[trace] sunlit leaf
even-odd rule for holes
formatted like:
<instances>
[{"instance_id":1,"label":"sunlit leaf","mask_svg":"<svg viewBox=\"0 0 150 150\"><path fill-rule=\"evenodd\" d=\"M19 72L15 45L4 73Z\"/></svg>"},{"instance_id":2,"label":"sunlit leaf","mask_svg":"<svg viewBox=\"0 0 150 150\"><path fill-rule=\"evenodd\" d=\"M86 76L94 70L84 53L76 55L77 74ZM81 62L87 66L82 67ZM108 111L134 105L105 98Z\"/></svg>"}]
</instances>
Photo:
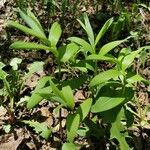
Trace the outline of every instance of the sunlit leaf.
<instances>
[{"instance_id":1,"label":"sunlit leaf","mask_svg":"<svg viewBox=\"0 0 150 150\"><path fill-rule=\"evenodd\" d=\"M62 92L64 96L64 97L66 100L67 107L71 109L72 110L74 108L75 104L72 90L70 87L71 86L66 86L62 88Z\"/></svg>"},{"instance_id":2,"label":"sunlit leaf","mask_svg":"<svg viewBox=\"0 0 150 150\"><path fill-rule=\"evenodd\" d=\"M105 55L116 47L120 45L122 43L126 41L128 39L123 39L125 40L114 41L106 44L100 49L99 54L100 55L102 56Z\"/></svg>"},{"instance_id":3,"label":"sunlit leaf","mask_svg":"<svg viewBox=\"0 0 150 150\"><path fill-rule=\"evenodd\" d=\"M113 79L119 76L120 74L120 72L116 70L111 69L100 73L93 78L90 83L90 86L95 86L107 81L111 79Z\"/></svg>"},{"instance_id":4,"label":"sunlit leaf","mask_svg":"<svg viewBox=\"0 0 150 150\"><path fill-rule=\"evenodd\" d=\"M55 55L57 55L57 51L54 49L50 47L46 46L42 44L32 43L34 42L30 42L16 41L18 42L14 42L14 43L10 45L10 48L15 49L28 49L35 50L33 49L38 50L43 50L41 49L46 50L52 51L51 52Z\"/></svg>"},{"instance_id":5,"label":"sunlit leaf","mask_svg":"<svg viewBox=\"0 0 150 150\"><path fill-rule=\"evenodd\" d=\"M26 124L27 124L32 127L34 128L35 132L40 134L41 136L47 140L48 140L48 139L50 136L52 132L53 131L49 128L47 126L45 123L40 123L36 121L32 121L24 120L25 121L21 121Z\"/></svg>"},{"instance_id":6,"label":"sunlit leaf","mask_svg":"<svg viewBox=\"0 0 150 150\"><path fill-rule=\"evenodd\" d=\"M82 46L85 51L89 51L91 53L95 52L93 50L93 49L90 44L83 39L81 38L75 37L71 37L67 39L69 40L78 44L78 45Z\"/></svg>"},{"instance_id":7,"label":"sunlit leaf","mask_svg":"<svg viewBox=\"0 0 150 150\"><path fill-rule=\"evenodd\" d=\"M79 48L75 43L71 43L67 45L64 50L64 54L61 59L62 62L66 62L72 57L75 55ZM60 50L61 52L61 49ZM62 50L63 50L63 49L62 48Z\"/></svg>"},{"instance_id":8,"label":"sunlit leaf","mask_svg":"<svg viewBox=\"0 0 150 150\"><path fill-rule=\"evenodd\" d=\"M45 38L46 38L46 37L43 30L39 24L39 22L37 22L37 18L36 20L34 15L33 17L33 15L28 9L28 13L31 15L29 16L22 11L22 10L18 8L19 13L22 18L28 25L29 26L36 32L39 34L41 34L39 35Z\"/></svg>"},{"instance_id":9,"label":"sunlit leaf","mask_svg":"<svg viewBox=\"0 0 150 150\"><path fill-rule=\"evenodd\" d=\"M62 33L62 30L60 24L58 22L54 22L56 23L53 23L49 31L49 37L48 38L51 43L51 46L56 46L56 45L58 42Z\"/></svg>"},{"instance_id":10,"label":"sunlit leaf","mask_svg":"<svg viewBox=\"0 0 150 150\"><path fill-rule=\"evenodd\" d=\"M73 142L76 135L76 133L78 129L80 121L80 117L79 114L69 114L67 118L66 124L67 134L67 141L72 142Z\"/></svg>"},{"instance_id":11,"label":"sunlit leaf","mask_svg":"<svg viewBox=\"0 0 150 150\"><path fill-rule=\"evenodd\" d=\"M34 36L38 38L43 42L49 45L50 43L46 38L42 36L37 32L32 29L29 28L14 21L8 21L7 24L7 26L10 26L11 28L11 26L16 28L22 31L27 34Z\"/></svg>"},{"instance_id":12,"label":"sunlit leaf","mask_svg":"<svg viewBox=\"0 0 150 150\"><path fill-rule=\"evenodd\" d=\"M113 18L110 18L110 19L106 21L102 28L100 30L96 38L95 43L95 47L99 41L103 36L107 30L108 30L111 25L113 21Z\"/></svg>"}]
</instances>

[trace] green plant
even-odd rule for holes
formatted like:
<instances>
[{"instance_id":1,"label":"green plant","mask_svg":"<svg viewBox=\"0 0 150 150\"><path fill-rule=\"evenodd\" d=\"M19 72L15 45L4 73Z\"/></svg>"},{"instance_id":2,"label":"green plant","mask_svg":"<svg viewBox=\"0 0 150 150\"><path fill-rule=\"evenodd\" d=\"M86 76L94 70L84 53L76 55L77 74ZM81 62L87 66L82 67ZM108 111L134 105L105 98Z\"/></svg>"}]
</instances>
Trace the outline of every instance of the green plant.
<instances>
[{"instance_id":1,"label":"green plant","mask_svg":"<svg viewBox=\"0 0 150 150\"><path fill-rule=\"evenodd\" d=\"M63 150L70 149L75 149L81 146L74 144L75 138L77 135L87 137L93 136L97 138L104 137L105 133L106 132L111 134L106 137L111 139L112 144L114 139L117 139L119 143L119 148L122 150L131 149L127 142L128 134L127 129L133 125L134 120L134 116L138 117L140 121L140 126L146 119L139 113L134 113L128 104L136 101L136 92L134 88L135 84L143 81L146 85L150 83L141 76L133 72L133 63L135 58L139 58L140 54L145 52L145 50L150 48L150 46L145 46L133 51L128 47L119 49L118 46L129 40L132 36L122 40L114 41L108 43L102 46L101 40L103 36L112 24L113 22L112 18L105 23L99 32L95 38L95 36L88 17L86 13L83 16L84 22L78 19L78 21L87 34L88 41L78 37L71 37L67 39L72 42L68 44L62 44L62 46L58 46L59 41L62 31L60 26L57 22L53 23L49 31L49 37L47 38L39 22L32 12L31 13L28 9L27 14L19 9L19 12L24 21L28 24L29 28L12 21L8 22L8 25L15 27L26 33L38 38L40 42L40 44L33 42L15 42L9 47L16 49L41 49L48 50L53 53L57 61L58 69L54 72L59 74L58 78L50 76L45 76L39 80L36 87L27 101L27 108L32 109L44 99L58 104L54 111L59 112L60 134L61 141L63 140L65 135L63 134L61 113L62 107L68 111L68 115L66 121L66 140L62 148ZM79 105L76 110L74 98L74 91L83 85L85 83L89 83L90 96ZM32 121L22 121L25 123L35 128L36 132L40 133L43 137L47 139L53 130L45 128L45 125ZM69 72L71 70L72 72L74 68L80 70L78 77L65 81L60 78L63 71ZM111 65L111 69L101 70L98 67L98 61L108 61ZM94 73L94 77L88 74L88 70L92 70ZM105 129L98 127L104 123L106 125ZM118 49L118 55L113 50ZM43 128L47 131L46 133L41 129ZM80 59L80 52L82 57ZM101 123L98 121L102 119ZM65 66L67 68L61 68Z\"/></svg>"},{"instance_id":2,"label":"green plant","mask_svg":"<svg viewBox=\"0 0 150 150\"><path fill-rule=\"evenodd\" d=\"M22 61L20 58L13 58L10 62L10 67L9 67L1 62L0 65L0 83L1 81L0 94L1 98L0 105L4 107L6 109L9 116L9 123L8 127L10 128L9 131L13 128L11 128L16 122L20 122L21 120L20 118L18 121L16 116L15 115L16 110L17 112L17 108L27 101L28 98L24 98L24 101L22 95L23 95L25 86L27 81L34 73L38 71L43 70L43 62L35 62L28 67L28 71L27 71L23 74L20 73L20 69L19 68ZM11 69L6 69L9 68Z\"/></svg>"},{"instance_id":3,"label":"green plant","mask_svg":"<svg viewBox=\"0 0 150 150\"><path fill-rule=\"evenodd\" d=\"M134 89L134 83L141 82L141 81L147 83L145 84L149 84L149 81L146 80L139 75L134 73L133 73L132 69L131 72L129 69L132 65L135 58L139 57L139 53L140 53L146 49L150 48L149 46L141 47L140 49L131 52L129 48L123 48L120 52L118 58L114 58L113 62L117 62L114 68L100 73L93 78L90 83L90 87L96 87L95 103L94 104L91 109L91 112L96 113L100 116L107 122L111 123L111 127L110 132L111 134L111 138L115 138L119 141L120 147L120 149L130 149L127 143L126 142L125 138L127 135L125 131L125 128L121 122L123 120L125 120L128 127L128 122L130 122L132 117L131 118L127 118L127 114L129 113L125 106L125 104L134 99L134 95L136 95L136 91ZM98 57L97 55L96 58ZM131 123L130 126L132 125Z\"/></svg>"}]
</instances>

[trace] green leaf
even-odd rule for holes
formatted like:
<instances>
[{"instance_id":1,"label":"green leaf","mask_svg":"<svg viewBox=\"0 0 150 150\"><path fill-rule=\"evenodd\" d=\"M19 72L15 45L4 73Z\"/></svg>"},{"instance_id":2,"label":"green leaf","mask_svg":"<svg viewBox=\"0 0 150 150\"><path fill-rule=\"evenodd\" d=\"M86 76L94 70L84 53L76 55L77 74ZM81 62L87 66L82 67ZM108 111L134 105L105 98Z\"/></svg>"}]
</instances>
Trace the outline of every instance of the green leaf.
<instances>
[{"instance_id":1,"label":"green leaf","mask_svg":"<svg viewBox=\"0 0 150 150\"><path fill-rule=\"evenodd\" d=\"M34 49L39 50L43 49L44 50L48 50L52 52L55 56L57 55L57 51L54 49L49 47L42 44L32 43L34 42L30 42L16 41L18 42L14 42L14 43L10 45L10 48L15 49L29 49L33 50Z\"/></svg>"},{"instance_id":2,"label":"green leaf","mask_svg":"<svg viewBox=\"0 0 150 150\"><path fill-rule=\"evenodd\" d=\"M94 53L93 49L89 43L82 39L77 37L71 37L67 39L69 40L76 43L81 46L82 46L85 51L89 51L90 53Z\"/></svg>"},{"instance_id":3,"label":"green leaf","mask_svg":"<svg viewBox=\"0 0 150 150\"><path fill-rule=\"evenodd\" d=\"M19 65L22 61L22 59L18 58L13 58L10 63L10 66L12 66L13 70L18 70L18 63Z\"/></svg>"},{"instance_id":4,"label":"green leaf","mask_svg":"<svg viewBox=\"0 0 150 150\"><path fill-rule=\"evenodd\" d=\"M111 138L115 138L119 141L120 147L121 150L130 150L130 148L125 139L125 133L124 132L125 130L121 122L122 118L122 112L120 109L120 112L118 112L117 116L114 122L111 124L112 126L110 130L111 134Z\"/></svg>"},{"instance_id":5,"label":"green leaf","mask_svg":"<svg viewBox=\"0 0 150 150\"><path fill-rule=\"evenodd\" d=\"M75 105L73 93L71 88L69 87L71 86L67 86L62 88L62 92L64 96L65 100L66 98L66 103L67 107L71 109L72 110L73 110Z\"/></svg>"},{"instance_id":6,"label":"green leaf","mask_svg":"<svg viewBox=\"0 0 150 150\"><path fill-rule=\"evenodd\" d=\"M109 18L111 19L107 20L99 32L96 38L95 43L95 47L99 41L103 36L107 30L108 30L111 25L113 21L113 18Z\"/></svg>"},{"instance_id":7,"label":"green leaf","mask_svg":"<svg viewBox=\"0 0 150 150\"><path fill-rule=\"evenodd\" d=\"M104 56L97 54L93 54L86 57L88 58L85 59L89 60L93 60L106 61L111 61L116 63L118 61L114 58L116 57L108 56Z\"/></svg>"},{"instance_id":8,"label":"green leaf","mask_svg":"<svg viewBox=\"0 0 150 150\"><path fill-rule=\"evenodd\" d=\"M76 63L72 64L72 68L74 68L78 69L83 72L88 72L86 71L90 70L94 72L94 62L90 60L76 60Z\"/></svg>"},{"instance_id":9,"label":"green leaf","mask_svg":"<svg viewBox=\"0 0 150 150\"><path fill-rule=\"evenodd\" d=\"M31 20L35 20L34 21L38 26L44 35L45 37L44 31L39 21L35 15L28 9L27 10L27 15L31 18L33 19Z\"/></svg>"},{"instance_id":10,"label":"green leaf","mask_svg":"<svg viewBox=\"0 0 150 150\"><path fill-rule=\"evenodd\" d=\"M60 97L62 101L61 102L65 107L67 104L67 102L65 98L63 93L60 91L52 81L53 80L49 80L51 88L52 88L52 90L56 96Z\"/></svg>"},{"instance_id":11,"label":"green leaf","mask_svg":"<svg viewBox=\"0 0 150 150\"><path fill-rule=\"evenodd\" d=\"M33 92L33 93L29 99L27 103L27 107L28 109L32 109L33 108L43 100L43 97L41 95L37 94L40 89L42 89L51 78L52 77L47 76L45 77L44 77L39 80L35 89ZM48 92L51 93L51 91Z\"/></svg>"},{"instance_id":12,"label":"green leaf","mask_svg":"<svg viewBox=\"0 0 150 150\"><path fill-rule=\"evenodd\" d=\"M18 8L19 13L21 17L28 25L30 27L36 32L39 34L40 34L41 37L46 38L46 37L43 30L39 24L39 20L37 23L37 17L36 20L34 15L33 17L33 15L31 12L30 13L28 9L28 13L31 15L29 16L22 11L20 11L22 10Z\"/></svg>"},{"instance_id":13,"label":"green leaf","mask_svg":"<svg viewBox=\"0 0 150 150\"><path fill-rule=\"evenodd\" d=\"M35 93L34 92L27 102L27 107L28 109L32 109L33 108L43 100L43 97Z\"/></svg>"},{"instance_id":14,"label":"green leaf","mask_svg":"<svg viewBox=\"0 0 150 150\"><path fill-rule=\"evenodd\" d=\"M43 70L43 68L44 62L37 62L39 61L32 63L30 67L27 69L30 71L26 74L24 78L25 80L30 77L33 73Z\"/></svg>"},{"instance_id":15,"label":"green leaf","mask_svg":"<svg viewBox=\"0 0 150 150\"><path fill-rule=\"evenodd\" d=\"M116 107L117 107L117 106L122 104L123 105L130 100L132 100L134 93L132 89L133 88L125 88L125 90L119 89L114 89L106 86L103 90L100 91L100 95L101 94L96 100L95 104L92 106L91 111L91 112L96 113L107 111Z\"/></svg>"},{"instance_id":16,"label":"green leaf","mask_svg":"<svg viewBox=\"0 0 150 150\"><path fill-rule=\"evenodd\" d=\"M92 107L92 108L91 112L96 113L97 113L109 110L119 105L123 102L124 102L125 98L126 97L111 97L107 96L109 97L100 97Z\"/></svg>"},{"instance_id":17,"label":"green leaf","mask_svg":"<svg viewBox=\"0 0 150 150\"><path fill-rule=\"evenodd\" d=\"M61 61L65 63L66 62L72 57L75 55L79 48L75 43L71 43L67 45L64 50L65 50L64 54L61 59ZM61 50L61 49L60 48L60 50ZM62 48L62 50L63 50L63 49Z\"/></svg>"},{"instance_id":18,"label":"green leaf","mask_svg":"<svg viewBox=\"0 0 150 150\"><path fill-rule=\"evenodd\" d=\"M103 72L102 72L94 77L91 81L90 84L90 86L96 86L111 79L113 79L119 76L120 74L120 72L116 70L111 69Z\"/></svg>"},{"instance_id":19,"label":"green leaf","mask_svg":"<svg viewBox=\"0 0 150 150\"><path fill-rule=\"evenodd\" d=\"M106 44L100 49L99 54L100 55L102 56L105 55L119 45L124 42L128 40L127 39L123 39L125 40L114 41Z\"/></svg>"},{"instance_id":20,"label":"green leaf","mask_svg":"<svg viewBox=\"0 0 150 150\"><path fill-rule=\"evenodd\" d=\"M47 140L48 140L48 139L52 133L52 130L50 128L49 129L45 123L40 123L36 121L29 121L25 120L21 122L24 122L22 123L29 124L29 126L33 127L36 133L38 133L44 138Z\"/></svg>"},{"instance_id":21,"label":"green leaf","mask_svg":"<svg viewBox=\"0 0 150 150\"><path fill-rule=\"evenodd\" d=\"M143 81L144 82L150 83L150 82L149 82L139 75L137 74L135 75L134 75L131 77L127 78L127 82L130 84L133 84L134 83Z\"/></svg>"},{"instance_id":22,"label":"green leaf","mask_svg":"<svg viewBox=\"0 0 150 150\"><path fill-rule=\"evenodd\" d=\"M51 46L55 47L57 44L59 40L62 33L61 27L59 23L58 22L54 22L56 23L53 23L49 31L49 37L48 38L51 43Z\"/></svg>"},{"instance_id":23,"label":"green leaf","mask_svg":"<svg viewBox=\"0 0 150 150\"><path fill-rule=\"evenodd\" d=\"M40 34L33 30L29 28L14 21L8 21L7 24L7 26L11 26L16 28L22 31L27 34L34 36L38 38L43 42L49 45L50 43L46 38L40 35Z\"/></svg>"},{"instance_id":24,"label":"green leaf","mask_svg":"<svg viewBox=\"0 0 150 150\"><path fill-rule=\"evenodd\" d=\"M87 35L88 33L88 37L91 44L92 45L94 46L94 35L90 22L88 17L86 13L85 12L84 17L85 24Z\"/></svg>"},{"instance_id":25,"label":"green leaf","mask_svg":"<svg viewBox=\"0 0 150 150\"><path fill-rule=\"evenodd\" d=\"M71 114L70 113L68 117L67 118L67 139L69 142L73 142L74 139L76 135L79 125L79 123L83 121L88 114L90 110L92 103L92 99L88 98L90 99L85 100L79 107L76 112L77 113Z\"/></svg>"},{"instance_id":26,"label":"green leaf","mask_svg":"<svg viewBox=\"0 0 150 150\"><path fill-rule=\"evenodd\" d=\"M68 141L72 143L73 142L76 135L76 133L78 129L80 121L80 117L79 114L69 114L67 118L66 124L67 134L67 141Z\"/></svg>"},{"instance_id":27,"label":"green leaf","mask_svg":"<svg viewBox=\"0 0 150 150\"><path fill-rule=\"evenodd\" d=\"M72 89L77 89L87 80L87 76L85 73L84 75L80 75L79 77L74 78L63 81L61 85L62 85L62 87L69 85L71 88Z\"/></svg>"},{"instance_id":28,"label":"green leaf","mask_svg":"<svg viewBox=\"0 0 150 150\"><path fill-rule=\"evenodd\" d=\"M76 145L72 143L64 143L62 147L62 150L76 150L77 149L77 145Z\"/></svg>"},{"instance_id":29,"label":"green leaf","mask_svg":"<svg viewBox=\"0 0 150 150\"><path fill-rule=\"evenodd\" d=\"M82 103L80 105L76 112L77 115L78 113L80 117L80 121L83 121L88 114L90 110L92 103L92 99L90 98L88 99L87 99Z\"/></svg>"},{"instance_id":30,"label":"green leaf","mask_svg":"<svg viewBox=\"0 0 150 150\"><path fill-rule=\"evenodd\" d=\"M126 56L124 58L122 62L122 69L125 70L129 67L130 67L130 64L131 66L133 62L136 57L140 55L137 55L142 51L148 49L150 49L150 46L145 46L143 47L142 47L137 50L130 53Z\"/></svg>"}]
</instances>

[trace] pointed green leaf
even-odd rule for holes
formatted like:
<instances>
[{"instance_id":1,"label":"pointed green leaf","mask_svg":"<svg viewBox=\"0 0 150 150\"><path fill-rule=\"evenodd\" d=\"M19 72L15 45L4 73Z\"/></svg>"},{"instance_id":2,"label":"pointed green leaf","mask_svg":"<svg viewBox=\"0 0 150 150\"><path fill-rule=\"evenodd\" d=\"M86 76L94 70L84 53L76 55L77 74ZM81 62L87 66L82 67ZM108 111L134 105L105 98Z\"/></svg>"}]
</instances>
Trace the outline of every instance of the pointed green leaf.
<instances>
[{"instance_id":1,"label":"pointed green leaf","mask_svg":"<svg viewBox=\"0 0 150 150\"><path fill-rule=\"evenodd\" d=\"M121 104L125 99L125 97L111 97L107 96L109 97L100 97L92 107L91 112L96 113L97 113L109 110Z\"/></svg>"},{"instance_id":2,"label":"pointed green leaf","mask_svg":"<svg viewBox=\"0 0 150 150\"><path fill-rule=\"evenodd\" d=\"M16 41L18 42L14 42L14 43L10 45L10 48L15 49L34 49L39 50L44 49L42 50L47 50L51 51L54 55L57 55L57 51L49 47L42 44L32 43L34 42L30 42Z\"/></svg>"},{"instance_id":3,"label":"pointed green leaf","mask_svg":"<svg viewBox=\"0 0 150 150\"><path fill-rule=\"evenodd\" d=\"M124 58L122 62L122 69L125 70L131 65L132 65L132 64L134 60L142 50L150 49L150 46L146 46L142 47L137 50L130 53L126 56Z\"/></svg>"},{"instance_id":4,"label":"pointed green leaf","mask_svg":"<svg viewBox=\"0 0 150 150\"><path fill-rule=\"evenodd\" d=\"M88 99L87 99L82 103L80 105L76 112L76 114L79 114L80 118L80 122L84 120L87 116L91 108L92 103L92 99L90 98Z\"/></svg>"},{"instance_id":5,"label":"pointed green leaf","mask_svg":"<svg viewBox=\"0 0 150 150\"><path fill-rule=\"evenodd\" d=\"M53 23L49 31L49 37L48 38L51 43L51 46L55 47L57 44L59 40L62 33L62 30L60 24L58 22L54 22L56 23Z\"/></svg>"},{"instance_id":6,"label":"pointed green leaf","mask_svg":"<svg viewBox=\"0 0 150 150\"><path fill-rule=\"evenodd\" d=\"M33 93L29 99L27 103L27 107L28 109L32 109L33 108L43 100L43 97L42 96L37 94L39 89L42 89L45 85L45 84L52 78L47 76L45 77L44 77L39 80L35 89L33 92ZM49 91L50 93L52 92L50 91Z\"/></svg>"},{"instance_id":7,"label":"pointed green leaf","mask_svg":"<svg viewBox=\"0 0 150 150\"><path fill-rule=\"evenodd\" d=\"M66 62L72 57L76 54L79 48L75 43L71 43L69 44L65 47L65 51L63 57L62 55L61 61L65 63ZM60 50L61 50L61 49L60 48Z\"/></svg>"},{"instance_id":8,"label":"pointed green leaf","mask_svg":"<svg viewBox=\"0 0 150 150\"><path fill-rule=\"evenodd\" d=\"M66 100L63 94L56 86L52 81L53 80L49 80L51 88L52 88L52 90L56 96L60 97L62 99L62 103L65 107L67 104Z\"/></svg>"},{"instance_id":9,"label":"pointed green leaf","mask_svg":"<svg viewBox=\"0 0 150 150\"><path fill-rule=\"evenodd\" d=\"M44 31L39 21L35 15L28 9L27 10L27 15L32 18L32 21L33 19L35 23L36 21L36 23L42 32L44 33ZM44 36L45 36L45 35L44 34Z\"/></svg>"},{"instance_id":10,"label":"pointed green leaf","mask_svg":"<svg viewBox=\"0 0 150 150\"><path fill-rule=\"evenodd\" d=\"M110 88L109 86L105 86L101 89L100 94L96 99L96 101L94 105L92 106L91 111L91 112L95 113L104 112L114 108L120 105L123 105L130 100L132 100L132 99L134 95L133 89L131 88L126 88L123 90L118 88L114 89L112 87Z\"/></svg>"},{"instance_id":11,"label":"pointed green leaf","mask_svg":"<svg viewBox=\"0 0 150 150\"><path fill-rule=\"evenodd\" d=\"M64 96L65 100L66 98L66 103L67 107L71 109L72 111L74 108L75 104L72 90L70 87L71 86L67 86L62 88L62 92Z\"/></svg>"},{"instance_id":12,"label":"pointed green leaf","mask_svg":"<svg viewBox=\"0 0 150 150\"><path fill-rule=\"evenodd\" d=\"M137 75L133 75L132 77L127 78L127 82L130 84L133 84L134 83L143 81L144 82L150 83L150 82L146 80L142 77L140 76L142 75L135 74Z\"/></svg>"},{"instance_id":13,"label":"pointed green leaf","mask_svg":"<svg viewBox=\"0 0 150 150\"><path fill-rule=\"evenodd\" d=\"M102 56L105 55L116 47L120 45L122 43L126 41L128 39L123 39L125 40L114 41L106 44L100 49L99 54L100 55Z\"/></svg>"},{"instance_id":14,"label":"pointed green leaf","mask_svg":"<svg viewBox=\"0 0 150 150\"><path fill-rule=\"evenodd\" d=\"M30 13L30 14L32 17L29 16L22 11L20 10L22 9L18 9L19 13L22 18L28 25L30 27L36 32L39 34L40 34L41 37L46 38L46 37L43 30L39 24L39 21L38 23L36 18L35 20L35 15L33 18L33 14ZM29 11L28 12L29 14Z\"/></svg>"},{"instance_id":15,"label":"pointed green leaf","mask_svg":"<svg viewBox=\"0 0 150 150\"><path fill-rule=\"evenodd\" d=\"M116 63L118 61L114 58L116 57L110 56L104 56L97 54L93 54L86 57L88 58L85 59L89 60L93 60L106 61L111 61Z\"/></svg>"},{"instance_id":16,"label":"pointed green leaf","mask_svg":"<svg viewBox=\"0 0 150 150\"><path fill-rule=\"evenodd\" d=\"M69 114L67 118L66 124L67 134L67 141L71 142L72 143L73 142L75 137L77 133L76 133L78 129L80 121L80 117L79 114Z\"/></svg>"},{"instance_id":17,"label":"pointed green leaf","mask_svg":"<svg viewBox=\"0 0 150 150\"><path fill-rule=\"evenodd\" d=\"M94 77L91 81L90 84L90 86L95 86L107 81L113 78L113 79L119 76L120 74L120 72L116 70L110 69L110 70L102 72Z\"/></svg>"},{"instance_id":18,"label":"pointed green leaf","mask_svg":"<svg viewBox=\"0 0 150 150\"><path fill-rule=\"evenodd\" d=\"M7 26L11 26L16 28L22 31L27 34L34 36L38 38L43 42L49 45L50 43L46 38L42 36L38 33L32 29L29 28L14 21L8 21L7 24Z\"/></svg>"},{"instance_id":19,"label":"pointed green leaf","mask_svg":"<svg viewBox=\"0 0 150 150\"><path fill-rule=\"evenodd\" d=\"M125 137L126 136L124 132L125 130L125 129L122 124L121 122L122 118L122 113L121 109L119 113L118 113L116 118L114 122L111 124L112 126L110 130L111 134L111 138L115 138L119 141L120 147L121 150L131 150L131 149L127 143Z\"/></svg>"},{"instance_id":20,"label":"pointed green leaf","mask_svg":"<svg viewBox=\"0 0 150 150\"><path fill-rule=\"evenodd\" d=\"M113 21L113 18L109 18L111 19L107 20L99 32L96 38L95 43L95 47L99 41L103 36L107 30L108 30L111 25Z\"/></svg>"},{"instance_id":21,"label":"pointed green leaf","mask_svg":"<svg viewBox=\"0 0 150 150\"><path fill-rule=\"evenodd\" d=\"M76 37L71 37L67 39L78 44L83 47L83 48L85 51L89 51L90 53L94 53L94 52L90 44L84 40L80 38Z\"/></svg>"},{"instance_id":22,"label":"pointed green leaf","mask_svg":"<svg viewBox=\"0 0 150 150\"><path fill-rule=\"evenodd\" d=\"M88 33L89 40L92 46L93 44L94 46L94 35L90 22L88 17L86 13L85 12L84 17L85 24L87 35Z\"/></svg>"}]
</instances>

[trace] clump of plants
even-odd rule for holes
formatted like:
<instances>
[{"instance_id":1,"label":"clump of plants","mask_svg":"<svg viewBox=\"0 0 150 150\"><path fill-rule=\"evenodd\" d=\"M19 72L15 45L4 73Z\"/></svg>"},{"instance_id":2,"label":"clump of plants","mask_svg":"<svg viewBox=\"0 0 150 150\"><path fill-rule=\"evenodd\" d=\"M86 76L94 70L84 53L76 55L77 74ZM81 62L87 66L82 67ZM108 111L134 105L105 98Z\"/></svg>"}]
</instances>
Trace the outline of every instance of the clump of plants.
<instances>
[{"instance_id":1,"label":"clump of plants","mask_svg":"<svg viewBox=\"0 0 150 150\"><path fill-rule=\"evenodd\" d=\"M78 144L77 137L81 137L83 139L88 139L93 138L97 140L104 139L109 139L111 144L122 150L132 149L133 146L128 143L129 140L132 140L128 133L128 128L135 126L139 126L141 127L149 123L144 116L139 112L133 112L131 105L133 103L138 106L137 92L136 94L135 86L142 81L145 85L150 83L148 81L134 71L133 67L135 59L139 58L141 53L145 52L150 46L144 46L134 50L129 46L124 46L124 43L130 41L133 36L128 37L122 40L112 41L103 45L102 45L101 40L112 24L113 22L113 18L108 19L97 34L94 33L87 14L83 14L83 20L77 20L87 35L86 39L74 36L68 38L66 43L59 43L62 33L61 25L57 22L54 22L49 30L48 37L45 33L40 23L34 14L28 9L26 13L20 9L18 9L19 14L26 24L27 26L20 24L15 21L9 21L7 25L10 27L14 27L20 30L26 34L35 37L39 42L31 42L17 41L11 44L9 48L20 50L24 49L33 50L40 50L42 49L50 52L54 55L57 65L54 76L48 75L41 78L38 82L36 87L32 92L30 97L26 102L28 110L36 107L41 101L45 99L52 102L58 106L54 109L59 115L59 137L62 141L62 150L81 148L83 145ZM44 124L31 120L23 120L22 122L34 128L40 135L46 139L53 134L53 127L49 130ZM86 85L89 95L79 104L76 103L74 96L75 91ZM11 91L2 69L1 70L2 73L1 78L3 81L11 101L11 109L15 103L11 99L15 95ZM66 109L68 113L66 119L65 127L62 126L62 109ZM77 73L73 77L66 80L61 79L64 71L67 75ZM106 62L112 67L106 67L105 71L100 65L102 62ZM138 119L138 124L135 123L135 118ZM116 54L114 50L119 51Z\"/></svg>"}]
</instances>

